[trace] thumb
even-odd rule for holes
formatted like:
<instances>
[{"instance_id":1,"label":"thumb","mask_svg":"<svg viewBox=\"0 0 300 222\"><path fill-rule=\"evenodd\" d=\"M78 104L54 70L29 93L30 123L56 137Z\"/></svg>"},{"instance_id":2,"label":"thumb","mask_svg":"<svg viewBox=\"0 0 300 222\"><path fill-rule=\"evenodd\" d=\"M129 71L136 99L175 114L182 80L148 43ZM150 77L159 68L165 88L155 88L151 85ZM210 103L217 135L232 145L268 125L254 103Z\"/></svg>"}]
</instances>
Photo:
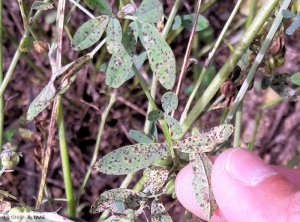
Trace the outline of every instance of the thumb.
<instances>
[{"instance_id":1,"label":"thumb","mask_svg":"<svg viewBox=\"0 0 300 222\"><path fill-rule=\"evenodd\" d=\"M300 195L299 188L284 177L280 175L270 166L266 164L254 154L246 149L239 148L237 149L230 149L220 155L215 162L212 172L212 187L218 205L223 217L230 222L238 221L300 221Z\"/></svg>"}]
</instances>

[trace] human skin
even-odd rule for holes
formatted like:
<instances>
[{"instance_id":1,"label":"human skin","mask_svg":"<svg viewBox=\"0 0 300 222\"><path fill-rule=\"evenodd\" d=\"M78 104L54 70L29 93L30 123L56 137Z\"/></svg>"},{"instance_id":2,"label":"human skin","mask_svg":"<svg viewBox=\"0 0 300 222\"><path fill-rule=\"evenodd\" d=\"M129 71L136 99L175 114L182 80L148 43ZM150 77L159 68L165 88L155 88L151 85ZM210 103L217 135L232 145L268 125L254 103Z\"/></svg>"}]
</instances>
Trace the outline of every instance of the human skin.
<instances>
[{"instance_id":1,"label":"human skin","mask_svg":"<svg viewBox=\"0 0 300 222\"><path fill-rule=\"evenodd\" d=\"M211 159L214 163L211 178L213 192L217 202L218 207L209 221L216 222L223 222L227 221L232 222L262 222L282 222L295 222L300 221L300 170L292 169L276 166L271 166L265 163L253 153L244 148L231 148L224 152L216 158L212 157ZM197 202L193 192L192 182L193 174L192 167L188 165L181 170L177 176L175 183L175 188L178 199L185 208L198 217L207 220L204 216L202 210Z\"/></svg>"}]
</instances>

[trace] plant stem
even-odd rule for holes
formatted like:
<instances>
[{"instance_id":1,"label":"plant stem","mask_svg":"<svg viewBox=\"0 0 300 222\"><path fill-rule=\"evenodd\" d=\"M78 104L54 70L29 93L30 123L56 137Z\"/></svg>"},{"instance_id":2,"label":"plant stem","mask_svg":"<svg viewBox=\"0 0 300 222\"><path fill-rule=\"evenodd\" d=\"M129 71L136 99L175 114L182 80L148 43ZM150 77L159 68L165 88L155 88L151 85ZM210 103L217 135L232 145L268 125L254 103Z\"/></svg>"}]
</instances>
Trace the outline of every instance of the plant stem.
<instances>
[{"instance_id":1,"label":"plant stem","mask_svg":"<svg viewBox=\"0 0 300 222\"><path fill-rule=\"evenodd\" d=\"M1 85L0 90L0 97L2 96L7 85L13 73L15 67L21 54L20 50L19 49L21 45L25 38L27 38L29 34L29 30L27 29L26 29L21 40L17 50L14 55L13 59L7 71L4 79ZM31 25L31 26L36 22L42 11L40 10L38 10L32 20ZM49 2L49 0L44 0L44 2ZM1 2L2 4L2 1Z\"/></svg>"},{"instance_id":2,"label":"plant stem","mask_svg":"<svg viewBox=\"0 0 300 222\"><path fill-rule=\"evenodd\" d=\"M267 51L271 42L277 31L281 23L283 18L281 13L283 9L287 9L291 1L292 0L285 0L282 5L270 29L262 46L250 70L235 100L233 105L226 118L225 123L230 123L233 117L243 98L248 88L254 77L258 67ZM248 28L251 29L251 27ZM264 8L263 6L262 9Z\"/></svg>"},{"instance_id":3,"label":"plant stem","mask_svg":"<svg viewBox=\"0 0 300 222\"><path fill-rule=\"evenodd\" d=\"M242 0L239 0L235 6L223 29L218 38L215 45L212 50L209 54L204 66L198 79L190 96L183 112L180 119L180 123L184 123L183 122L187 115L188 111L197 92L206 73L210 63L213 58L215 54L217 49L222 41L228 29L242 2Z\"/></svg>"},{"instance_id":4,"label":"plant stem","mask_svg":"<svg viewBox=\"0 0 300 222\"><path fill-rule=\"evenodd\" d=\"M256 17L253 21L252 25L247 30L244 35L242 39L237 46L235 50L231 55L208 87L197 102L186 118L182 123L183 133L175 137L174 139L181 139L185 134L190 127L195 121L220 88L221 84L225 81L232 71L241 57L253 40L266 20L268 19L270 14L277 4L279 0L269 0L271 1L266 1L264 5L259 12Z\"/></svg>"},{"instance_id":5,"label":"plant stem","mask_svg":"<svg viewBox=\"0 0 300 222\"><path fill-rule=\"evenodd\" d=\"M100 146L101 138L104 128L107 117L112 106L116 100L116 97L117 91L113 91L110 97L109 103L108 104L102 115L101 122L98 133L97 138L96 144L94 150L93 156L88 170L82 183L76 196L75 201L76 205L78 204L80 197L85 186L90 176L92 169L96 162Z\"/></svg>"},{"instance_id":6,"label":"plant stem","mask_svg":"<svg viewBox=\"0 0 300 222\"><path fill-rule=\"evenodd\" d=\"M240 106L238 109L236 116L235 123L234 138L233 147L239 147L240 141L241 128L242 118L242 102Z\"/></svg>"},{"instance_id":7,"label":"plant stem","mask_svg":"<svg viewBox=\"0 0 300 222\"><path fill-rule=\"evenodd\" d=\"M77 2L73 0L70 0L70 2L71 2L75 5L80 9L91 18L92 18L92 19L96 17L92 14Z\"/></svg>"}]
</instances>

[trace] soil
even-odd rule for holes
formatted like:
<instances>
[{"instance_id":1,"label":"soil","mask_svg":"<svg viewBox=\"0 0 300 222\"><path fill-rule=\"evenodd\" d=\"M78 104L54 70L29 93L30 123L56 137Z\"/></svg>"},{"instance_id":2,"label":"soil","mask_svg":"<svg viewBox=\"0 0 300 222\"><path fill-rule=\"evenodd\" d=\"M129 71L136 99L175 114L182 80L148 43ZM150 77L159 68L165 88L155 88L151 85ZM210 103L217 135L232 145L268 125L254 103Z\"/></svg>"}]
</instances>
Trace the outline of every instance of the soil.
<instances>
[{"instance_id":1,"label":"soil","mask_svg":"<svg viewBox=\"0 0 300 222\"><path fill-rule=\"evenodd\" d=\"M46 55L32 50L28 53L22 53L7 87L5 91L5 110L4 129L6 133L13 129L17 129L12 141L18 144L20 150L23 154L20 164L11 172L5 172L1 178L1 190L8 191L13 195L24 200L30 206L34 206L41 177L41 147L45 147L52 106L50 106L32 122L26 123L25 116L30 104L49 80L51 75L51 68ZM100 52L88 66L82 70L70 88L63 96L64 116L74 192L78 191L91 161L102 116L108 102L107 89L105 82L105 73L94 69ZM290 163L299 155L300 139L300 102L281 101L276 105L264 110L259 125L254 152L270 164L283 165ZM118 90L117 100L110 111L101 139L100 148L98 159L117 148L135 143L129 136L129 131L133 129L143 131L148 102L136 80L132 79L124 84ZM24 29L17 1L3 1L3 23L6 30L3 33L3 69L5 74L9 67ZM258 73L253 89L248 92L245 98L243 112L241 145L246 147L252 138L257 114L261 105L278 97L272 90L261 91L257 86L263 77ZM80 212L77 216L87 221L97 221L98 215L93 215L89 213L90 206L103 191L119 187L125 176L116 176L99 173L93 170L88 182L80 199ZM47 189L51 198L64 198L65 194L58 138L56 134L52 147L53 151L47 179ZM202 14L209 20L214 38L218 37L234 6L233 1L218 1ZM284 36L286 46L285 63L277 72L292 74L300 70L300 33L299 28L293 36ZM33 30L44 40L50 43L54 36L55 19L51 21L51 13L56 12L51 10L42 14ZM190 31L185 30L175 38L171 45L176 58L179 72L186 49ZM179 97L180 104L174 118L179 119L188 98L187 87L193 83L193 71L190 67L183 84L183 89ZM222 111L214 110L196 121L203 131L218 125ZM171 216L180 222L183 217L184 209L179 203L168 196L164 196L163 200ZM71 50L69 37L64 33L62 51L64 64L74 60L85 53ZM219 71L231 52L226 44L222 43L213 62L214 70ZM73 36L76 29L89 18L82 12L76 9L69 22L68 27ZM194 12L193 1L184 1L179 10L180 15ZM19 128L29 129L36 134L35 139L29 140L22 138L18 132ZM234 45L241 36L243 26L226 38ZM52 209L57 210L62 206L61 214L66 214L66 202L54 201ZM165 15L169 14L174 1L166 0L164 4ZM208 54L197 57L199 68L203 65ZM133 187L141 175L139 171L128 188ZM159 105L161 97L165 91L160 88L156 100ZM47 204L43 204L41 211L52 211ZM203 40L199 40L199 51L207 44ZM246 16L238 13L233 24ZM107 52L104 56L104 62L108 62L110 56ZM22 1L27 7L31 5L33 1ZM149 79L146 75L145 66L141 68L145 77ZM70 11L71 5L67 3L66 11ZM160 130L159 138L163 142L163 136ZM293 167L297 168L300 165L296 162ZM147 221L143 215L140 221ZM34 64L29 65L28 59Z\"/></svg>"}]
</instances>

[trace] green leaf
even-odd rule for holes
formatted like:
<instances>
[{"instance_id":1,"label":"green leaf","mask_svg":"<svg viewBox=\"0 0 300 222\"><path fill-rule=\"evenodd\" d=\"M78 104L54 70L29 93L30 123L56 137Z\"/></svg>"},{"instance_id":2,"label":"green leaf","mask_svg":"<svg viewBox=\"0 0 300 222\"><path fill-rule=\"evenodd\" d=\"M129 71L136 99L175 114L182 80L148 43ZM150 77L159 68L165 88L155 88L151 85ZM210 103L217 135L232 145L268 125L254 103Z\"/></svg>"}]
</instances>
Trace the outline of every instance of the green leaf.
<instances>
[{"instance_id":1,"label":"green leaf","mask_svg":"<svg viewBox=\"0 0 300 222\"><path fill-rule=\"evenodd\" d=\"M222 143L229 138L229 137L232 133L234 128L232 125L228 124L225 124L212 128L209 132L192 136L185 139L176 143L174 143L174 148L177 148L180 152L193 153L198 153L209 152L214 149L217 145Z\"/></svg>"},{"instance_id":2,"label":"green leaf","mask_svg":"<svg viewBox=\"0 0 300 222\"><path fill-rule=\"evenodd\" d=\"M300 73L299 72L294 74L293 74L290 79L291 79L292 83L296 84L296 85L300 86Z\"/></svg>"},{"instance_id":3,"label":"green leaf","mask_svg":"<svg viewBox=\"0 0 300 222\"><path fill-rule=\"evenodd\" d=\"M95 9L99 10L102 14L107 15L108 15L112 14L112 10L109 4L104 0L84 0L86 4L89 8L93 10Z\"/></svg>"},{"instance_id":4,"label":"green leaf","mask_svg":"<svg viewBox=\"0 0 300 222\"><path fill-rule=\"evenodd\" d=\"M189 14L181 17L182 23L182 27L183 25L186 29L190 30L192 29L195 17L195 14ZM201 15L199 13L199 15L195 31L197 32L202 30L208 27L209 25L209 24L208 20Z\"/></svg>"},{"instance_id":5,"label":"green leaf","mask_svg":"<svg viewBox=\"0 0 300 222\"><path fill-rule=\"evenodd\" d=\"M106 42L107 46L107 51L111 54L112 54L116 53L119 48L117 48L121 45L122 37L122 29L119 21L113 15L109 20L109 22L107 28L106 27L107 38Z\"/></svg>"},{"instance_id":6,"label":"green leaf","mask_svg":"<svg viewBox=\"0 0 300 222\"><path fill-rule=\"evenodd\" d=\"M33 47L34 38L30 37L26 37L24 38L23 38L19 48L20 51L25 53L30 51Z\"/></svg>"},{"instance_id":7,"label":"green leaf","mask_svg":"<svg viewBox=\"0 0 300 222\"><path fill-rule=\"evenodd\" d=\"M34 10L48 10L53 8L53 4L52 3L48 3L40 1L36 1L32 4L31 9Z\"/></svg>"},{"instance_id":8,"label":"green leaf","mask_svg":"<svg viewBox=\"0 0 300 222\"><path fill-rule=\"evenodd\" d=\"M164 116L167 124L171 130L174 134L179 135L182 133L182 129L180 124L177 120L166 114Z\"/></svg>"},{"instance_id":9,"label":"green leaf","mask_svg":"<svg viewBox=\"0 0 300 222\"><path fill-rule=\"evenodd\" d=\"M138 32L138 23L136 22L131 22L127 29L126 30L123 35L122 42L123 45L128 53L131 57L135 54L137 42Z\"/></svg>"},{"instance_id":10,"label":"green leaf","mask_svg":"<svg viewBox=\"0 0 300 222\"><path fill-rule=\"evenodd\" d=\"M164 113L160 110L151 110L153 111L149 112L147 116L149 121L154 121L159 119L163 119L164 115Z\"/></svg>"},{"instance_id":11,"label":"green leaf","mask_svg":"<svg viewBox=\"0 0 300 222\"><path fill-rule=\"evenodd\" d=\"M149 61L153 72L163 87L167 89L172 89L175 83L176 75L175 77L176 69L175 58L173 53L171 49L160 34L152 25L148 24L144 24L142 27L142 34Z\"/></svg>"},{"instance_id":12,"label":"green leaf","mask_svg":"<svg viewBox=\"0 0 300 222\"><path fill-rule=\"evenodd\" d=\"M177 16L175 16L172 27L172 30L175 30L179 29L182 24L181 18L178 14Z\"/></svg>"},{"instance_id":13,"label":"green leaf","mask_svg":"<svg viewBox=\"0 0 300 222\"><path fill-rule=\"evenodd\" d=\"M200 153L198 154L190 154L190 164L192 165L193 171L193 181L192 183L195 196L197 201L202 209L204 215L207 219L211 219L210 218L217 207L216 201L213 195L211 184L211 177L212 163L204 153Z\"/></svg>"},{"instance_id":14,"label":"green leaf","mask_svg":"<svg viewBox=\"0 0 300 222\"><path fill-rule=\"evenodd\" d=\"M147 58L147 54L148 53L144 52L139 55L138 56L136 55L133 57L133 61L137 69L139 70L142 66L143 65ZM135 74L133 70L131 68L131 70L129 74L126 79L126 81L132 78Z\"/></svg>"},{"instance_id":15,"label":"green leaf","mask_svg":"<svg viewBox=\"0 0 300 222\"><path fill-rule=\"evenodd\" d=\"M300 12L298 12L296 16L297 18L286 30L286 34L288 35L292 35L300 25Z\"/></svg>"},{"instance_id":16,"label":"green leaf","mask_svg":"<svg viewBox=\"0 0 300 222\"><path fill-rule=\"evenodd\" d=\"M69 88L71 83L75 80L76 76L81 69L87 64L88 64L91 59L90 55L88 54L77 59L70 64L66 65L56 72L52 74L51 78L49 82L43 89L30 105L28 110L26 120L30 121L45 109L49 106L56 96L63 94Z\"/></svg>"},{"instance_id":17,"label":"green leaf","mask_svg":"<svg viewBox=\"0 0 300 222\"><path fill-rule=\"evenodd\" d=\"M158 0L143 0L143 1L139 7L138 8L136 12L138 16L142 21L152 23L157 23L161 18L164 14L163 13L163 8L162 3Z\"/></svg>"},{"instance_id":18,"label":"green leaf","mask_svg":"<svg viewBox=\"0 0 300 222\"><path fill-rule=\"evenodd\" d=\"M285 18L291 18L296 16L294 13L288 10L282 10L282 16Z\"/></svg>"},{"instance_id":19,"label":"green leaf","mask_svg":"<svg viewBox=\"0 0 300 222\"><path fill-rule=\"evenodd\" d=\"M164 109L165 113L168 113L174 110L176 110L176 109L178 105L178 100L177 95L173 92L166 92L162 97L161 102L162 100L162 108Z\"/></svg>"},{"instance_id":20,"label":"green leaf","mask_svg":"<svg viewBox=\"0 0 300 222\"><path fill-rule=\"evenodd\" d=\"M106 84L114 88L117 88L121 86L126 80L128 75L129 75L132 65L133 61L132 57L129 56L122 44L119 44L118 49L112 56L109 63L107 70L106 77Z\"/></svg>"},{"instance_id":21,"label":"green leaf","mask_svg":"<svg viewBox=\"0 0 300 222\"><path fill-rule=\"evenodd\" d=\"M132 139L139 143L151 143L152 141L153 140L149 138L149 137L142 133L136 130L130 130L129 135Z\"/></svg>"},{"instance_id":22,"label":"green leaf","mask_svg":"<svg viewBox=\"0 0 300 222\"><path fill-rule=\"evenodd\" d=\"M151 208L151 221L154 222L171 222L173 221L171 217L170 217L163 204L158 201L160 200L155 199L152 201Z\"/></svg>"},{"instance_id":23,"label":"green leaf","mask_svg":"<svg viewBox=\"0 0 300 222\"><path fill-rule=\"evenodd\" d=\"M156 143L139 143L139 144L127 146L118 149L106 155L97 162L95 166L96 170L103 172L107 174L122 175L137 171L141 169L145 168L149 166L163 157L167 155L168 151L167 152L167 148L164 144Z\"/></svg>"},{"instance_id":24,"label":"green leaf","mask_svg":"<svg viewBox=\"0 0 300 222\"><path fill-rule=\"evenodd\" d=\"M78 29L75 34L72 42L72 46L73 50L78 51L88 48L96 43L101 37L107 25L109 20L109 16L100 16L86 22L80 27Z\"/></svg>"},{"instance_id":25,"label":"green leaf","mask_svg":"<svg viewBox=\"0 0 300 222\"><path fill-rule=\"evenodd\" d=\"M116 188L118 189L113 189L105 192L101 194L93 204L90 209L90 213L94 214L97 213L105 211L103 210L108 210L113 214L125 214L127 209L131 209L133 210L138 207L142 205L146 202L147 198L146 194L136 191L128 189L122 188Z\"/></svg>"},{"instance_id":26,"label":"green leaf","mask_svg":"<svg viewBox=\"0 0 300 222\"><path fill-rule=\"evenodd\" d=\"M158 140L158 133L157 126L155 122L156 121L150 121L150 125L149 134L154 138L157 143Z\"/></svg>"},{"instance_id":27,"label":"green leaf","mask_svg":"<svg viewBox=\"0 0 300 222\"><path fill-rule=\"evenodd\" d=\"M283 73L285 74L277 74L273 75L273 79L272 79L270 87L278 94L284 99L290 101L298 101L300 98L299 94L294 90L290 87L288 85L291 80L289 74Z\"/></svg>"}]
</instances>

